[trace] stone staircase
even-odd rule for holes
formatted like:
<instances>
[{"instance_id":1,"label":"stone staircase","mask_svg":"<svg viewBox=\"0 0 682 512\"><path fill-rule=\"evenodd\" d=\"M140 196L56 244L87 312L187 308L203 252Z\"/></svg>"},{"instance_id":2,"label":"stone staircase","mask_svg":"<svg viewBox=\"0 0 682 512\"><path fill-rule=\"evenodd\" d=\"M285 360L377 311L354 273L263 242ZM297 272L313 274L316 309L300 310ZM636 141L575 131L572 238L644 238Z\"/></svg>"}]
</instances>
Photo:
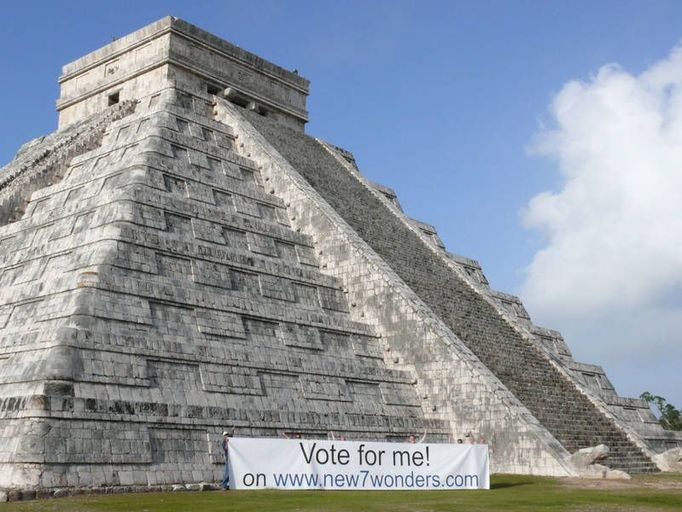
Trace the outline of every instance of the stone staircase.
<instances>
[{"instance_id":1,"label":"stone staircase","mask_svg":"<svg viewBox=\"0 0 682 512\"><path fill-rule=\"evenodd\" d=\"M534 415L562 444L570 452L574 452L582 448L604 444L608 446L610 451L604 465L631 473L651 472L657 470L655 464L635 445L626 436L611 420L599 412L593 404L552 367L550 363L537 353L535 349L521 340L511 339L503 351L490 346L480 345L469 345L477 355ZM519 365L521 356L523 360L523 369Z\"/></svg>"},{"instance_id":2,"label":"stone staircase","mask_svg":"<svg viewBox=\"0 0 682 512\"><path fill-rule=\"evenodd\" d=\"M270 123L261 116L247 114L250 121L261 133L413 290L563 445L570 452L604 443L610 447L610 455L604 465L632 473L656 471L656 466L617 426L614 422L602 413L529 342L510 326L491 304L460 277L395 214L355 177L348 172L320 143L304 134Z\"/></svg>"}]
</instances>

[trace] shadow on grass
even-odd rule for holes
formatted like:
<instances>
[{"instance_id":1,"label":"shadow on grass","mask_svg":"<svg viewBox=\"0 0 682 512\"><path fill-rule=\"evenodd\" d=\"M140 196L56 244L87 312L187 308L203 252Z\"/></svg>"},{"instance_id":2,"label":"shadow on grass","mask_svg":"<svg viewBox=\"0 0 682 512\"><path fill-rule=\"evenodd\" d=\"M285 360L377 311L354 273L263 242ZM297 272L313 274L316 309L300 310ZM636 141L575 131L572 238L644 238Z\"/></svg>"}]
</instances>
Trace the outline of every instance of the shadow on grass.
<instances>
[{"instance_id":1,"label":"shadow on grass","mask_svg":"<svg viewBox=\"0 0 682 512\"><path fill-rule=\"evenodd\" d=\"M533 485L537 485L544 480L523 475L492 475L490 488L491 490L512 488L517 487Z\"/></svg>"},{"instance_id":2,"label":"shadow on grass","mask_svg":"<svg viewBox=\"0 0 682 512\"><path fill-rule=\"evenodd\" d=\"M490 488L491 490L509 488L521 486L529 485L533 482L527 481L520 481L516 482L507 482L491 483Z\"/></svg>"}]
</instances>

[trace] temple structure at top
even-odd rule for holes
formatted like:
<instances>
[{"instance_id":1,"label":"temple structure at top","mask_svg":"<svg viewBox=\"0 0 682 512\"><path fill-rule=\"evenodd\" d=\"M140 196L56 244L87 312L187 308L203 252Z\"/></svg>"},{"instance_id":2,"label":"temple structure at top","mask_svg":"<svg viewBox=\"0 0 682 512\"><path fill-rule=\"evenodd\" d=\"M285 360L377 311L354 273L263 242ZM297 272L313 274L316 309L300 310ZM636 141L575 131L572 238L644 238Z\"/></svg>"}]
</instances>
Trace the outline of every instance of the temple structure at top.
<instances>
[{"instance_id":1,"label":"temple structure at top","mask_svg":"<svg viewBox=\"0 0 682 512\"><path fill-rule=\"evenodd\" d=\"M302 130L308 119L306 103L310 82L296 73L284 69L234 45L177 18L167 17L64 66L59 80L61 93L57 105L60 129L87 116L106 110L110 106L124 100L137 100L171 81L183 89L204 91L209 94L219 94L235 104L257 112L294 129Z\"/></svg>"}]
</instances>

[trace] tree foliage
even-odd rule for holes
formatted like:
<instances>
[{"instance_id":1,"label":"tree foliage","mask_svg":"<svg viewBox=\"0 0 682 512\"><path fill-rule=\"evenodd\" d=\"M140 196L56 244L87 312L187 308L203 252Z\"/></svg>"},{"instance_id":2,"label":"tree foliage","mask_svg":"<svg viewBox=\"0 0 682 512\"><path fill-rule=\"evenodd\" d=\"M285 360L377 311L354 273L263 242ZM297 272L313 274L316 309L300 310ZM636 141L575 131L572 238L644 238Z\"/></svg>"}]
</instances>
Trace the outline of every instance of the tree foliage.
<instances>
[{"instance_id":1,"label":"tree foliage","mask_svg":"<svg viewBox=\"0 0 682 512\"><path fill-rule=\"evenodd\" d=\"M660 396L654 395L647 391L640 395L640 398L646 401L649 405L653 404L659 412L659 421L662 427L669 430L682 430L682 412L674 407L672 404L667 403L666 399Z\"/></svg>"}]
</instances>

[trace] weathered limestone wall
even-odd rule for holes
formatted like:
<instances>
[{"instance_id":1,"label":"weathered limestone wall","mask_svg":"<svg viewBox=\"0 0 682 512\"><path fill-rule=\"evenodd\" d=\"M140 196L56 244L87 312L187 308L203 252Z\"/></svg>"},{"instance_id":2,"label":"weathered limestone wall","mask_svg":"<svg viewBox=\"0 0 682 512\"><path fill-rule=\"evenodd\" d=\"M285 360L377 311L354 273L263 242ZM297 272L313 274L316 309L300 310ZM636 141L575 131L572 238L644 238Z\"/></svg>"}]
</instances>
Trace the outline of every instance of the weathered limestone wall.
<instances>
[{"instance_id":1,"label":"weathered limestone wall","mask_svg":"<svg viewBox=\"0 0 682 512\"><path fill-rule=\"evenodd\" d=\"M106 128L110 123L127 115L134 111L135 102L124 102L97 115L91 116L65 129L29 142L22 147L15 158L4 167L0 176L0 226L21 219L33 192L57 182L62 179L73 157L100 146Z\"/></svg>"},{"instance_id":2,"label":"weathered limestone wall","mask_svg":"<svg viewBox=\"0 0 682 512\"><path fill-rule=\"evenodd\" d=\"M427 430L434 441L448 439L448 423L424 416L410 371L386 368L380 341L370 324L352 319L338 279L321 272L311 238L292 229L285 201L267 191L253 160L235 151L233 129L208 117L210 96L196 89L182 91L172 87L141 99L135 113L108 125L101 146L72 159L64 180L34 192L22 221L0 228L0 239L6 239L1 278L5 285L0 303L0 457L0 487L125 486L216 480L221 474L220 431L230 427L236 435L278 436L287 431L315 438L326 437L330 431L351 439L400 439Z\"/></svg>"}]
</instances>

